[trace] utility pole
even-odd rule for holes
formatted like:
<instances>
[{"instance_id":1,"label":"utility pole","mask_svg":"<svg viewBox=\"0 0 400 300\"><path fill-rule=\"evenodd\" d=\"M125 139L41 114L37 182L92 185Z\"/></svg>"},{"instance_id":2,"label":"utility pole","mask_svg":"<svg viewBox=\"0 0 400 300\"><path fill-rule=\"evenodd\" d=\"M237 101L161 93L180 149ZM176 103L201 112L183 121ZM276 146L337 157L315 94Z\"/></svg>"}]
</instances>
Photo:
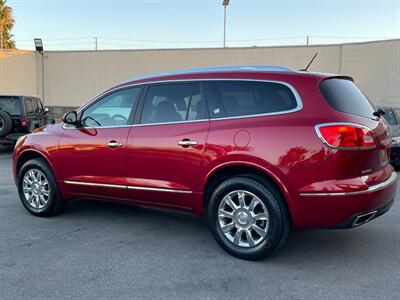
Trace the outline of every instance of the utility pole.
<instances>
[{"instance_id":1,"label":"utility pole","mask_svg":"<svg viewBox=\"0 0 400 300\"><path fill-rule=\"evenodd\" d=\"M307 36L306 43L307 46L309 46L309 36Z\"/></svg>"},{"instance_id":2,"label":"utility pole","mask_svg":"<svg viewBox=\"0 0 400 300\"><path fill-rule=\"evenodd\" d=\"M230 0L223 0L224 12L224 28L223 45L224 49L226 46L226 21L227 11L227 7L229 4Z\"/></svg>"},{"instance_id":3,"label":"utility pole","mask_svg":"<svg viewBox=\"0 0 400 300\"><path fill-rule=\"evenodd\" d=\"M98 37L93 38L95 39L95 49L97 52L98 48Z\"/></svg>"},{"instance_id":4,"label":"utility pole","mask_svg":"<svg viewBox=\"0 0 400 300\"><path fill-rule=\"evenodd\" d=\"M3 49L3 26L0 22L0 50Z\"/></svg>"}]
</instances>

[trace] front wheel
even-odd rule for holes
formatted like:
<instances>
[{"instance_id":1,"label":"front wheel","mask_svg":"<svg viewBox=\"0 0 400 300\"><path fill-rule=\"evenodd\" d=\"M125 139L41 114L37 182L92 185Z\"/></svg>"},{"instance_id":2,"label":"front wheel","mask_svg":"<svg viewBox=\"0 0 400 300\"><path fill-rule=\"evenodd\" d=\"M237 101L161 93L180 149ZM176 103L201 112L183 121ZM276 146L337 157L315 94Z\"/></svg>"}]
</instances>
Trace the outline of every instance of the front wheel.
<instances>
[{"instance_id":1,"label":"front wheel","mask_svg":"<svg viewBox=\"0 0 400 300\"><path fill-rule=\"evenodd\" d=\"M275 189L267 183L263 184L251 178L245 177L235 177L227 180L217 187L211 197L207 210L207 217L210 228L215 238L221 247L231 254L239 258L251 260L261 259L268 256L277 250L285 241L290 231L290 222L286 207L281 196L275 192Z\"/></svg>"},{"instance_id":2,"label":"front wheel","mask_svg":"<svg viewBox=\"0 0 400 300\"><path fill-rule=\"evenodd\" d=\"M20 198L25 208L34 215L39 216L51 216L63 211L65 204L61 197L52 172L47 163L41 159L32 159L25 163L21 168L18 174L18 190Z\"/></svg>"}]
</instances>

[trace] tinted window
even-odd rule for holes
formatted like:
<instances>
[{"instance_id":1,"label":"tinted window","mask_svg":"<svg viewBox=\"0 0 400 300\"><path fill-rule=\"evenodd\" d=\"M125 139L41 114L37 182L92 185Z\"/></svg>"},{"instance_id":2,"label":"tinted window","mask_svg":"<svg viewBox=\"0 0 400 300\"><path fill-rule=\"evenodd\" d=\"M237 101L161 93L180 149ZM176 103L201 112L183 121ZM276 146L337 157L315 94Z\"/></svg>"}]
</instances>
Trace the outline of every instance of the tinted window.
<instances>
[{"instance_id":1,"label":"tinted window","mask_svg":"<svg viewBox=\"0 0 400 300\"><path fill-rule=\"evenodd\" d=\"M324 97L330 106L334 109L341 112L362 116L370 118L373 118L373 113L375 110L374 108L366 97L358 88L352 81L344 79L328 79L323 81L320 85L320 89Z\"/></svg>"},{"instance_id":2,"label":"tinted window","mask_svg":"<svg viewBox=\"0 0 400 300\"><path fill-rule=\"evenodd\" d=\"M247 116L280 112L291 110L297 108L297 102L295 96L290 88L284 84L271 82L243 81L220 81L216 82L207 82L207 97L209 104L211 118L243 116Z\"/></svg>"},{"instance_id":3,"label":"tinted window","mask_svg":"<svg viewBox=\"0 0 400 300\"><path fill-rule=\"evenodd\" d=\"M21 115L22 112L21 111L20 98L18 97L0 97L0 109L1 109L7 112L11 115Z\"/></svg>"},{"instance_id":4,"label":"tinted window","mask_svg":"<svg viewBox=\"0 0 400 300\"><path fill-rule=\"evenodd\" d=\"M189 120L199 120L205 118L204 102L201 95L199 83L178 83L174 84L154 85L149 87L146 97L141 118L141 124L149 124L160 123L177 122Z\"/></svg>"},{"instance_id":5,"label":"tinted window","mask_svg":"<svg viewBox=\"0 0 400 300\"><path fill-rule=\"evenodd\" d=\"M125 89L108 95L95 103L83 112L82 119L82 124L87 127L112 126L123 126L129 124L129 119L132 109L137 103L141 88L137 88Z\"/></svg>"},{"instance_id":6,"label":"tinted window","mask_svg":"<svg viewBox=\"0 0 400 300\"><path fill-rule=\"evenodd\" d=\"M34 113L34 107L31 99L26 99L25 102L26 114L29 115L33 115Z\"/></svg>"},{"instance_id":7,"label":"tinted window","mask_svg":"<svg viewBox=\"0 0 400 300\"><path fill-rule=\"evenodd\" d=\"M33 114L35 114L39 113L37 101L34 99L30 99L29 101L31 102Z\"/></svg>"},{"instance_id":8,"label":"tinted window","mask_svg":"<svg viewBox=\"0 0 400 300\"><path fill-rule=\"evenodd\" d=\"M380 108L386 113L383 116L390 125L396 125L398 124L397 117L395 111L389 108Z\"/></svg>"}]
</instances>

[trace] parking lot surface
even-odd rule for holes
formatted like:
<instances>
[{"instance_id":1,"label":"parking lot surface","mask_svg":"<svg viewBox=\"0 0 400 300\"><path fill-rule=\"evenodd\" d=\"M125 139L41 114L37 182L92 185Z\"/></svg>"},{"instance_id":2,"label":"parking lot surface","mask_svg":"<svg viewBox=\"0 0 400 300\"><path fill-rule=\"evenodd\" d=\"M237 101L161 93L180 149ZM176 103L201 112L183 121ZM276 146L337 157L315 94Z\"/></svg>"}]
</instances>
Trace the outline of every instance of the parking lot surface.
<instances>
[{"instance_id":1,"label":"parking lot surface","mask_svg":"<svg viewBox=\"0 0 400 300\"><path fill-rule=\"evenodd\" d=\"M267 260L252 262L237 259L227 254L216 244L202 219L186 214L113 204L87 201L77 201L71 204L65 214L50 218L33 217L22 207L12 178L11 163L12 148L0 147L0 299L77 297L92 298L131 298L237 299L400 299L400 203L399 190L396 204L387 214L361 227L349 230L306 230L293 233L284 247L275 255Z\"/></svg>"}]
</instances>

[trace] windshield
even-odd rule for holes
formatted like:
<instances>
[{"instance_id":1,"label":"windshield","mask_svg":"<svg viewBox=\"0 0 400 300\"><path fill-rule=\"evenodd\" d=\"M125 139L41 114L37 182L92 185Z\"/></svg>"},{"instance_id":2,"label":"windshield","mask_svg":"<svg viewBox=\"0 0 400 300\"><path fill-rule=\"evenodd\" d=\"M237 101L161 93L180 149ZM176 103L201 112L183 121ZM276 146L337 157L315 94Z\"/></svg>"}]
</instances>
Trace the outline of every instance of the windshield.
<instances>
[{"instance_id":1,"label":"windshield","mask_svg":"<svg viewBox=\"0 0 400 300\"><path fill-rule=\"evenodd\" d=\"M0 96L0 109L1 109L7 112L11 115L21 115L21 108L20 101L19 97L5 96Z\"/></svg>"}]
</instances>

